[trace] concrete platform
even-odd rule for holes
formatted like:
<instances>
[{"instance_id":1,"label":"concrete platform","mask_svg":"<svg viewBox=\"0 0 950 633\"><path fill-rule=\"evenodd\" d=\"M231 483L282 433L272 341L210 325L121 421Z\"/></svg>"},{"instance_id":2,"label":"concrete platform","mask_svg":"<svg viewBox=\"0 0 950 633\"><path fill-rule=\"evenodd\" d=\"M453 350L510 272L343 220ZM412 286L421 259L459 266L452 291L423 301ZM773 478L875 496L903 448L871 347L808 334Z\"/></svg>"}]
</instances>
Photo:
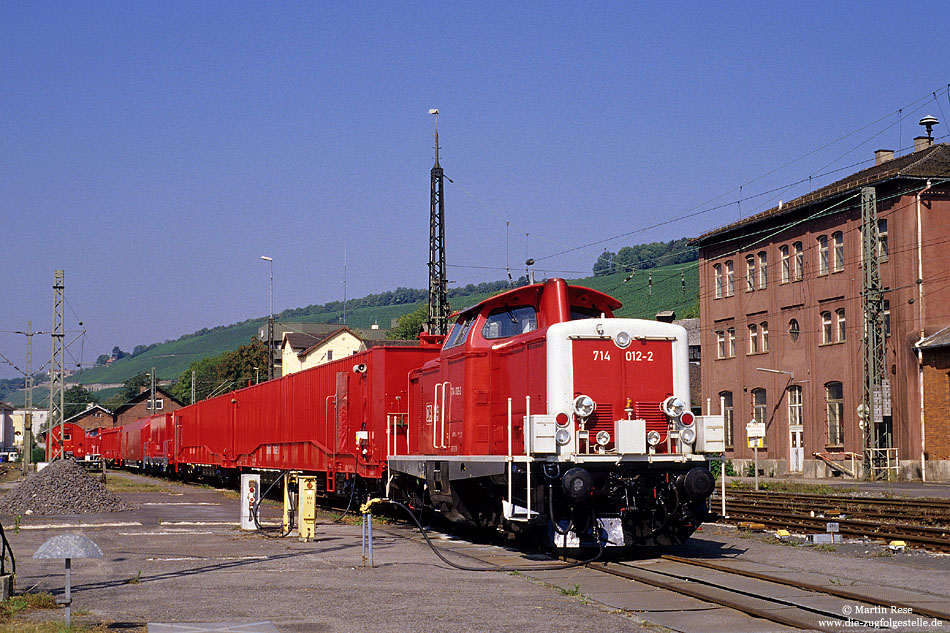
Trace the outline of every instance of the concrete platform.
<instances>
[{"instance_id":1,"label":"concrete platform","mask_svg":"<svg viewBox=\"0 0 950 633\"><path fill-rule=\"evenodd\" d=\"M521 573L469 572L451 568L436 557L410 530L376 524L373 568L361 566L361 526L327 522L318 527L316 542L302 543L294 539L274 539L238 530L239 500L235 493L163 483L166 491L121 495L140 506L135 511L92 516L22 517L20 531L6 530L18 560L17 587L61 594L63 589L63 560L32 560L33 551L47 538L63 532L81 533L97 543L105 556L72 562L73 602L74 620L136 625L152 633L193 633L199 630L256 632L243 626L259 626L262 633L310 633L492 631L519 633L532 630L572 633L589 630L637 633L650 630L633 618L581 597L566 595ZM495 548L497 562L534 565L538 562L504 548ZM62 611L48 611L33 615L62 622ZM464 541L440 540L440 547L466 548ZM472 560L450 554L450 559L472 564ZM13 517L1 517L5 527L14 525ZM197 629L205 623L227 628ZM277 518L276 507L267 518Z\"/></svg>"}]
</instances>

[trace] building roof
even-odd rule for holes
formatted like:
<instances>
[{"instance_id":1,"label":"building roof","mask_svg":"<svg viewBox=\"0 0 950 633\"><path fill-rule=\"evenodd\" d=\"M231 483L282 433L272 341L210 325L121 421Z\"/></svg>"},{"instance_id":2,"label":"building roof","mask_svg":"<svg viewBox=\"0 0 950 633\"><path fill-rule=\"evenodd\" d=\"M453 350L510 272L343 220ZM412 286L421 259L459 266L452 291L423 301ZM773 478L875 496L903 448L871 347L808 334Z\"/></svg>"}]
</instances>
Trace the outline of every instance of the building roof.
<instances>
[{"instance_id":1,"label":"building roof","mask_svg":"<svg viewBox=\"0 0 950 633\"><path fill-rule=\"evenodd\" d=\"M13 411L14 407L9 403L2 401L0 401L0 411Z\"/></svg>"},{"instance_id":2,"label":"building roof","mask_svg":"<svg viewBox=\"0 0 950 633\"><path fill-rule=\"evenodd\" d=\"M949 326L922 340L917 346L922 349L935 349L950 346L950 326Z\"/></svg>"},{"instance_id":3,"label":"building roof","mask_svg":"<svg viewBox=\"0 0 950 633\"><path fill-rule=\"evenodd\" d=\"M700 245L717 241L713 239L720 236L767 219L783 217L814 203L839 196L861 187L872 185L896 178L917 178L950 177L950 144L941 143L864 169L789 202L705 233L693 240L694 244Z\"/></svg>"},{"instance_id":4,"label":"building roof","mask_svg":"<svg viewBox=\"0 0 950 633\"><path fill-rule=\"evenodd\" d=\"M93 403L91 403L87 408L80 412L66 419L65 422L70 422L87 414L93 411L98 409L106 415L111 417L112 413L111 411L101 405Z\"/></svg>"},{"instance_id":5,"label":"building roof","mask_svg":"<svg viewBox=\"0 0 950 633\"><path fill-rule=\"evenodd\" d=\"M335 330L324 335L319 336L317 340L313 342L310 346L301 351L297 352L297 355L302 358L307 356L314 350L334 338L343 333L348 332L362 343L361 337L348 328L344 326L343 327L339 327Z\"/></svg>"},{"instance_id":6,"label":"building roof","mask_svg":"<svg viewBox=\"0 0 950 633\"><path fill-rule=\"evenodd\" d=\"M125 403L116 408L111 414L116 418L127 410L144 401L150 399L151 393L148 388L141 392ZM160 395L165 398L169 399L180 407L185 405L162 388L157 386L155 390L156 395Z\"/></svg>"},{"instance_id":7,"label":"building roof","mask_svg":"<svg viewBox=\"0 0 950 633\"><path fill-rule=\"evenodd\" d=\"M288 346L297 351L304 350L313 345L323 341L327 338L328 334L315 334L299 332L286 332L284 336L281 347Z\"/></svg>"}]
</instances>

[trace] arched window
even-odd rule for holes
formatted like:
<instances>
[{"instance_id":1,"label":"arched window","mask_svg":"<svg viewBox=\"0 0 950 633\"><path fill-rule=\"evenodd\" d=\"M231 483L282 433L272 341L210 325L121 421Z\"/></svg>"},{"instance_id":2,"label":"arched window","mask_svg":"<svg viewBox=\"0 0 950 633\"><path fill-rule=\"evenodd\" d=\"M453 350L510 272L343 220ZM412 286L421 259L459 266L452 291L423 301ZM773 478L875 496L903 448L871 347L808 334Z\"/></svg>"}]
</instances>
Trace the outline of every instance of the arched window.
<instances>
[{"instance_id":1,"label":"arched window","mask_svg":"<svg viewBox=\"0 0 950 633\"><path fill-rule=\"evenodd\" d=\"M758 253L758 288L763 289L767 288L767 282L768 278L767 271L768 265L767 258L767 254L764 250Z\"/></svg>"},{"instance_id":2,"label":"arched window","mask_svg":"<svg viewBox=\"0 0 950 633\"><path fill-rule=\"evenodd\" d=\"M769 351L768 324L767 322L762 322L760 325L760 350L762 353L766 353Z\"/></svg>"},{"instance_id":3,"label":"arched window","mask_svg":"<svg viewBox=\"0 0 950 633\"><path fill-rule=\"evenodd\" d=\"M836 310L837 337L838 342L844 342L846 339L846 329L845 310L841 308Z\"/></svg>"},{"instance_id":4,"label":"arched window","mask_svg":"<svg viewBox=\"0 0 950 633\"><path fill-rule=\"evenodd\" d=\"M833 272L839 272L844 270L844 248L843 233L839 231L832 234L833 248Z\"/></svg>"},{"instance_id":5,"label":"arched window","mask_svg":"<svg viewBox=\"0 0 950 633\"><path fill-rule=\"evenodd\" d=\"M829 344L834 342L833 335L833 331L831 313L827 311L820 312L822 333L822 344Z\"/></svg>"},{"instance_id":6,"label":"arched window","mask_svg":"<svg viewBox=\"0 0 950 633\"><path fill-rule=\"evenodd\" d=\"M725 263L726 277L726 296L733 296L735 289L735 283L733 261L730 260Z\"/></svg>"},{"instance_id":7,"label":"arched window","mask_svg":"<svg viewBox=\"0 0 950 633\"><path fill-rule=\"evenodd\" d=\"M828 441L829 446L843 446L844 442L843 418L844 408L842 382L830 382L825 385L826 408Z\"/></svg>"},{"instance_id":8,"label":"arched window","mask_svg":"<svg viewBox=\"0 0 950 633\"><path fill-rule=\"evenodd\" d=\"M714 295L716 299L722 298L723 294L723 277L722 268L721 264L716 264L713 266L714 272Z\"/></svg>"},{"instance_id":9,"label":"arched window","mask_svg":"<svg viewBox=\"0 0 950 633\"><path fill-rule=\"evenodd\" d=\"M802 241L793 243L794 260L793 261L793 277L795 281L801 281L804 276L804 258Z\"/></svg>"},{"instance_id":10,"label":"arched window","mask_svg":"<svg viewBox=\"0 0 950 633\"><path fill-rule=\"evenodd\" d=\"M791 277L791 265L789 252L789 248L786 244L779 248L781 265L781 283L784 284L789 282Z\"/></svg>"},{"instance_id":11,"label":"arched window","mask_svg":"<svg viewBox=\"0 0 950 633\"><path fill-rule=\"evenodd\" d=\"M828 240L827 236L823 235L817 238L818 246L818 275L826 275L829 271L829 255Z\"/></svg>"},{"instance_id":12,"label":"arched window","mask_svg":"<svg viewBox=\"0 0 950 633\"><path fill-rule=\"evenodd\" d=\"M724 441L726 448L732 448L734 444L733 436L733 395L731 391L724 391L719 393L722 414L724 418Z\"/></svg>"},{"instance_id":13,"label":"arched window","mask_svg":"<svg viewBox=\"0 0 950 633\"><path fill-rule=\"evenodd\" d=\"M767 417L767 394L765 389L758 388L752 390L751 394L752 400L753 419L759 423L766 423ZM767 444L765 436L761 440L761 447L765 447Z\"/></svg>"},{"instance_id":14,"label":"arched window","mask_svg":"<svg viewBox=\"0 0 950 633\"><path fill-rule=\"evenodd\" d=\"M803 426L803 414L802 387L798 386L791 386L787 388L788 400L788 422L789 426Z\"/></svg>"},{"instance_id":15,"label":"arched window","mask_svg":"<svg viewBox=\"0 0 950 633\"><path fill-rule=\"evenodd\" d=\"M800 333L800 328L799 324L797 320L793 318L789 322L788 330L790 338L794 343L798 340Z\"/></svg>"},{"instance_id":16,"label":"arched window","mask_svg":"<svg viewBox=\"0 0 950 633\"><path fill-rule=\"evenodd\" d=\"M758 329L756 324L750 324L748 327L748 333L749 341L748 354L757 354L759 350L758 343L759 345L758 336Z\"/></svg>"}]
</instances>

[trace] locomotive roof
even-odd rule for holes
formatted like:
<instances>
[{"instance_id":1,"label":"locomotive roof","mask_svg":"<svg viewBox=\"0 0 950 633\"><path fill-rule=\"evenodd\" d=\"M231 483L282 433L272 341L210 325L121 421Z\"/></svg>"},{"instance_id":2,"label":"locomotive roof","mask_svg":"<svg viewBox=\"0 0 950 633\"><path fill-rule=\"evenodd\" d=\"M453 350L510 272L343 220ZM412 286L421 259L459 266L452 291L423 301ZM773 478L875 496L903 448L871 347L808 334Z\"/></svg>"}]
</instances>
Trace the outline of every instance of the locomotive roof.
<instances>
[{"instance_id":1,"label":"locomotive roof","mask_svg":"<svg viewBox=\"0 0 950 633\"><path fill-rule=\"evenodd\" d=\"M557 293L561 290L566 290L566 298L569 305L576 306L598 308L610 312L619 309L623 303L609 295L593 289L581 286L569 286L564 279L552 278L540 283L515 288L484 300L473 306L454 315L480 310L487 306L541 305L541 298L546 293Z\"/></svg>"}]
</instances>

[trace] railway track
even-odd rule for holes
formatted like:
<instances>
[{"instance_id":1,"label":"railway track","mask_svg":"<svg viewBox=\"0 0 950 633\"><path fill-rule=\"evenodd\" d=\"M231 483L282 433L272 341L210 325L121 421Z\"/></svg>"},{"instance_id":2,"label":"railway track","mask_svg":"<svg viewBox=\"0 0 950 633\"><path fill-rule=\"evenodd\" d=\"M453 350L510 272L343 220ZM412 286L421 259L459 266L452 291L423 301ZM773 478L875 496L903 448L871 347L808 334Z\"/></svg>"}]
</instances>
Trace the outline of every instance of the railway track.
<instances>
[{"instance_id":1,"label":"railway track","mask_svg":"<svg viewBox=\"0 0 950 633\"><path fill-rule=\"evenodd\" d=\"M945 500L923 499L894 499L766 492L733 491L726 494L726 521L733 523L746 521L760 523L767 527L809 532L825 532L828 521L838 523L840 533L845 536L904 541L910 545L941 551L950 551L950 502ZM713 500L713 508L719 507L720 500Z\"/></svg>"},{"instance_id":2,"label":"railway track","mask_svg":"<svg viewBox=\"0 0 950 633\"><path fill-rule=\"evenodd\" d=\"M891 628L878 626L881 616L896 613L904 620L923 618L948 622L950 614L923 603L930 598L939 602L946 597L918 595L918 601L907 591L904 599L895 598L898 590L880 592L878 587L866 585L862 591L750 570L719 562L668 555L663 555L652 563L591 563L588 567L608 574L732 609L756 618L799 629L835 632L842 630L841 622L852 620L855 624L844 625L862 628Z\"/></svg>"}]
</instances>

